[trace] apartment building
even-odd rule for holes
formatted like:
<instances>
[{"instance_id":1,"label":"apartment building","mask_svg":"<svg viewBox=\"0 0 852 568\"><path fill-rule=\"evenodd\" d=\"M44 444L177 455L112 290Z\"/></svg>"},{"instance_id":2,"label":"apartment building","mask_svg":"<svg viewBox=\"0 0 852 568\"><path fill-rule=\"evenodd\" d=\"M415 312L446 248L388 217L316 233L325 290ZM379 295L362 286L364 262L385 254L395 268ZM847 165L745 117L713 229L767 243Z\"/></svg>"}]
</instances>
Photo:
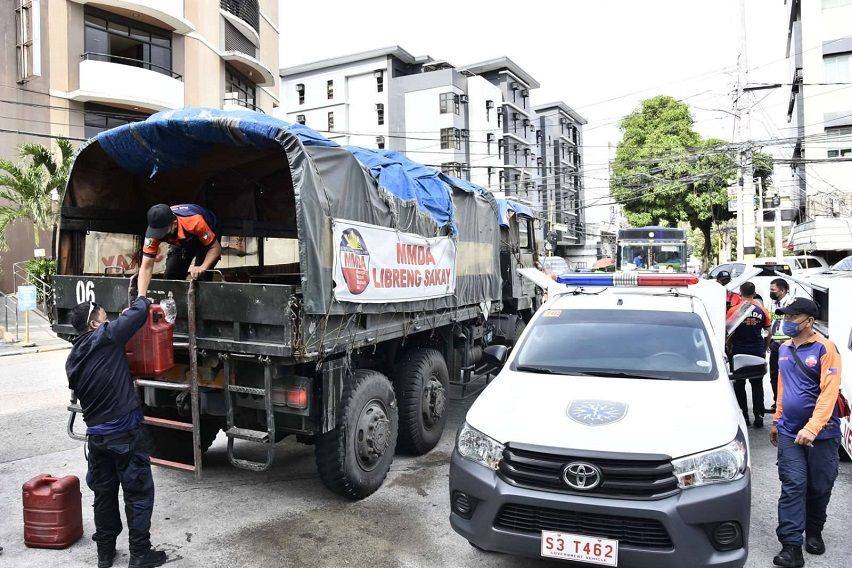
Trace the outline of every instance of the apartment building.
<instances>
[{"instance_id":1,"label":"apartment building","mask_svg":"<svg viewBox=\"0 0 852 568\"><path fill-rule=\"evenodd\" d=\"M842 257L852 252L852 163L847 162L852 156L852 98L849 84L852 80L852 0L791 0L787 2L789 9L787 55L791 66L791 87L787 117L794 141L791 174L797 185L791 196L792 207L796 222L790 240L796 252L820 252L830 260Z\"/></svg>"},{"instance_id":2,"label":"apartment building","mask_svg":"<svg viewBox=\"0 0 852 568\"><path fill-rule=\"evenodd\" d=\"M499 150L499 114L502 97L500 88L484 78L428 56L414 56L398 45L294 66L281 69L282 105L278 112L285 121L305 124L342 144L399 151L414 160L493 189L499 189L498 174L504 159Z\"/></svg>"},{"instance_id":3,"label":"apartment building","mask_svg":"<svg viewBox=\"0 0 852 568\"><path fill-rule=\"evenodd\" d=\"M545 222L544 230L556 255L571 258L585 242L586 226L583 194L582 157L582 127L588 121L562 101L533 106L535 114L535 133L538 150L536 161L535 182Z\"/></svg>"},{"instance_id":4,"label":"apartment building","mask_svg":"<svg viewBox=\"0 0 852 568\"><path fill-rule=\"evenodd\" d=\"M279 105L278 66L279 33L278 0L9 0L0 0L0 36L4 40L0 81L0 156L14 159L19 145L25 142L49 143L53 137L67 137L79 143L106 129L142 119L157 111L192 106L249 109L270 113ZM10 251L0 252L0 290L7 291L11 286L11 263L33 257L32 228L19 222L10 235Z\"/></svg>"}]
</instances>

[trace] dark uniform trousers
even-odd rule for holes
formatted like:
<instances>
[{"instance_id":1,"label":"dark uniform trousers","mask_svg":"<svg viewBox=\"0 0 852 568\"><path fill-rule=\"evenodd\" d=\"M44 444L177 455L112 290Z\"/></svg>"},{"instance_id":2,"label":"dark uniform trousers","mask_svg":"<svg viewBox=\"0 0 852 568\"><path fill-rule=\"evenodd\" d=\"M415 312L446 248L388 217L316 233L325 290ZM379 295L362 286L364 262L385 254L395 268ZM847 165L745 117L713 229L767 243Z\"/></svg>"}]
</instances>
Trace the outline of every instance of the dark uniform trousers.
<instances>
[{"instance_id":1,"label":"dark uniform trousers","mask_svg":"<svg viewBox=\"0 0 852 568\"><path fill-rule=\"evenodd\" d=\"M96 530L92 540L106 544L114 542L122 530L118 499L119 485L123 491L126 519L129 532L129 547L132 555L143 555L151 548L150 529L154 500L154 486L150 463L151 441L148 433L141 426L127 432L104 436L91 435L88 439L88 472L86 478L88 486L94 493L94 515Z\"/></svg>"},{"instance_id":2,"label":"dark uniform trousers","mask_svg":"<svg viewBox=\"0 0 852 568\"><path fill-rule=\"evenodd\" d=\"M769 363L770 383L773 394L773 400L777 405L777 399L779 366L778 362L779 358L779 351L780 347L783 342L779 341L771 341L769 348Z\"/></svg>"},{"instance_id":3,"label":"dark uniform trousers","mask_svg":"<svg viewBox=\"0 0 852 568\"><path fill-rule=\"evenodd\" d=\"M200 266L203 262L210 247L204 245L196 239L190 239L189 241L180 246L174 245L170 245L166 258L165 279L170 280L182 280L186 278L191 265ZM214 268L218 261L210 267Z\"/></svg>"}]
</instances>

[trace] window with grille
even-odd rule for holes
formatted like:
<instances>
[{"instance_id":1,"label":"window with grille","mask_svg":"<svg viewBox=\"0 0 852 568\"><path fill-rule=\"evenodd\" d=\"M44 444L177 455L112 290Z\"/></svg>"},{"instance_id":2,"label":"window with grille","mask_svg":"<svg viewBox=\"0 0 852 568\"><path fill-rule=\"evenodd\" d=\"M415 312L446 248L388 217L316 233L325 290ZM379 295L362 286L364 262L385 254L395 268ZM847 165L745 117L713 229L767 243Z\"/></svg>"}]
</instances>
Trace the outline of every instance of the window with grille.
<instances>
[{"instance_id":1,"label":"window with grille","mask_svg":"<svg viewBox=\"0 0 852 568\"><path fill-rule=\"evenodd\" d=\"M329 99L333 99L334 95L334 81L332 80L328 80L327 83L327 98Z\"/></svg>"},{"instance_id":2,"label":"window with grille","mask_svg":"<svg viewBox=\"0 0 852 568\"><path fill-rule=\"evenodd\" d=\"M374 73L376 80L376 85L378 94L384 92L384 71L380 69L375 71Z\"/></svg>"},{"instance_id":3,"label":"window with grille","mask_svg":"<svg viewBox=\"0 0 852 568\"><path fill-rule=\"evenodd\" d=\"M225 77L226 81L225 89L226 93L226 100L256 111L256 87L251 81L231 66L226 64L226 73Z\"/></svg>"},{"instance_id":4,"label":"window with grille","mask_svg":"<svg viewBox=\"0 0 852 568\"><path fill-rule=\"evenodd\" d=\"M298 104L304 104L305 102L305 85L303 84L297 84L296 86L296 90L298 97Z\"/></svg>"},{"instance_id":5,"label":"window with grille","mask_svg":"<svg viewBox=\"0 0 852 568\"><path fill-rule=\"evenodd\" d=\"M461 145L461 139L460 130L455 128L442 128L440 131L440 139L441 149L460 149Z\"/></svg>"},{"instance_id":6,"label":"window with grille","mask_svg":"<svg viewBox=\"0 0 852 568\"><path fill-rule=\"evenodd\" d=\"M462 164L458 162L447 162L441 164L441 171L445 174L457 177L462 177Z\"/></svg>"},{"instance_id":7,"label":"window with grille","mask_svg":"<svg viewBox=\"0 0 852 568\"><path fill-rule=\"evenodd\" d=\"M460 114L460 102L459 95L451 92L446 93L442 93L439 95L440 113L444 114L447 113Z\"/></svg>"},{"instance_id":8,"label":"window with grille","mask_svg":"<svg viewBox=\"0 0 852 568\"><path fill-rule=\"evenodd\" d=\"M327 115L327 130L329 131L333 131L334 129L334 113L332 112L328 112Z\"/></svg>"},{"instance_id":9,"label":"window with grille","mask_svg":"<svg viewBox=\"0 0 852 568\"><path fill-rule=\"evenodd\" d=\"M306 124L306 118L304 114L300 114L298 115L297 116L297 123L304 125Z\"/></svg>"},{"instance_id":10,"label":"window with grille","mask_svg":"<svg viewBox=\"0 0 852 568\"><path fill-rule=\"evenodd\" d=\"M88 59L144 68L163 74L179 78L172 70L172 49L171 32L152 26L87 6L85 12L84 35L84 56Z\"/></svg>"},{"instance_id":11,"label":"window with grille","mask_svg":"<svg viewBox=\"0 0 852 568\"><path fill-rule=\"evenodd\" d=\"M385 147L385 137L383 136L380 136L376 137L376 144L378 149L384 149Z\"/></svg>"},{"instance_id":12,"label":"window with grille","mask_svg":"<svg viewBox=\"0 0 852 568\"><path fill-rule=\"evenodd\" d=\"M256 46L232 24L225 19L224 27L225 51L234 51L246 54L256 58L257 52Z\"/></svg>"},{"instance_id":13,"label":"window with grille","mask_svg":"<svg viewBox=\"0 0 852 568\"><path fill-rule=\"evenodd\" d=\"M377 118L377 125L384 125L385 121L385 111L384 104L383 103L376 104Z\"/></svg>"},{"instance_id":14,"label":"window with grille","mask_svg":"<svg viewBox=\"0 0 852 568\"><path fill-rule=\"evenodd\" d=\"M40 22L41 8L40 0L15 0L16 48L17 74L17 81L21 83L41 75Z\"/></svg>"},{"instance_id":15,"label":"window with grille","mask_svg":"<svg viewBox=\"0 0 852 568\"><path fill-rule=\"evenodd\" d=\"M852 127L833 127L825 129L827 148L827 158L833 158L848 157L852 156Z\"/></svg>"}]
</instances>

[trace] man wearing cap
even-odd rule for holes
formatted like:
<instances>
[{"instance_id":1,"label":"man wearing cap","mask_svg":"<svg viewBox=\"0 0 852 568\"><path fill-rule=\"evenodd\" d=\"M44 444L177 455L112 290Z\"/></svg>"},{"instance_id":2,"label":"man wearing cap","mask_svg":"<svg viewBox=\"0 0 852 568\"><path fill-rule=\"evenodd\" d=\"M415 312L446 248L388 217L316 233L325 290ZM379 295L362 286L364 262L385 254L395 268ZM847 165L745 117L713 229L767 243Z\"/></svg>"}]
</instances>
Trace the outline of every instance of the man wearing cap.
<instances>
[{"instance_id":1,"label":"man wearing cap","mask_svg":"<svg viewBox=\"0 0 852 568\"><path fill-rule=\"evenodd\" d=\"M784 278L776 278L770 282L770 316L772 323L770 334L769 355L770 384L773 392L773 401L777 400L778 364L778 354L781 345L790 338L783 333L783 315L777 311L787 306L796 298L789 292L789 284ZM776 407L774 401L770 412L774 414Z\"/></svg>"},{"instance_id":2,"label":"man wearing cap","mask_svg":"<svg viewBox=\"0 0 852 568\"><path fill-rule=\"evenodd\" d=\"M118 492L122 490L129 536L130 568L150 568L162 565L167 559L166 552L151 549L150 529L154 500L154 485L150 463L151 441L142 425L143 416L141 402L134 388L125 352L125 344L145 323L151 301L140 295L115 321L108 321L105 310L93 302L80 303L71 310L70 321L80 335L75 340L66 362L66 371L70 388L79 400L87 428L88 469L86 483L94 493L94 510L95 532L92 537L97 544L99 568L108 568L113 565L116 554L116 540L122 529L119 507Z\"/></svg>"},{"instance_id":3,"label":"man wearing cap","mask_svg":"<svg viewBox=\"0 0 852 568\"><path fill-rule=\"evenodd\" d=\"M194 279L207 270L214 268L221 256L221 246L215 233L217 222L215 215L205 208L192 204L173 205L157 204L150 208L147 214L148 226L142 251L143 255L138 278L138 295L146 296L160 244L164 241L170 244L166 260L165 279L182 280L189 276Z\"/></svg>"},{"instance_id":4,"label":"man wearing cap","mask_svg":"<svg viewBox=\"0 0 852 568\"><path fill-rule=\"evenodd\" d=\"M797 298L787 306L776 311L783 316L782 331L791 338L779 348L779 368L777 408L770 433L770 440L778 449L778 466L782 489L778 507L779 522L776 532L783 549L773 558L776 566L795 568L804 566L802 547L810 554L819 555L825 552L822 530L826 520L826 510L838 471L840 432L837 405L841 373L841 360L836 345L812 328L819 313L817 305L811 299Z\"/></svg>"},{"instance_id":5,"label":"man wearing cap","mask_svg":"<svg viewBox=\"0 0 852 568\"><path fill-rule=\"evenodd\" d=\"M742 299L740 295L731 291L726 289L726 312L741 303ZM731 276L729 272L725 270L722 270L717 273L716 278L717 283L725 287L731 282Z\"/></svg>"}]
</instances>

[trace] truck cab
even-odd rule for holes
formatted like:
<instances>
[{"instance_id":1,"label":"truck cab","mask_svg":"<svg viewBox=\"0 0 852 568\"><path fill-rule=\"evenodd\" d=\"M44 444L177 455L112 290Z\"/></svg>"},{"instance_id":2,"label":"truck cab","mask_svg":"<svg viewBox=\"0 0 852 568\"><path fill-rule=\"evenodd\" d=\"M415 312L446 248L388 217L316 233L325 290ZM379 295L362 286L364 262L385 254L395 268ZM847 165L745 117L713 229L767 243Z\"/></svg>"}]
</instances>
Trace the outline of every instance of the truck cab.
<instances>
[{"instance_id":1,"label":"truck cab","mask_svg":"<svg viewBox=\"0 0 852 568\"><path fill-rule=\"evenodd\" d=\"M613 566L743 566L746 561L750 510L750 462L746 426L729 383L731 375L724 351L723 288L690 275L628 273L562 275L549 291L550 299L536 314L509 355L489 347L489 356L506 364L468 412L457 439L450 472L451 523L454 530L480 549ZM736 355L730 368L738 373L757 364L762 373L762 359Z\"/></svg>"},{"instance_id":2,"label":"truck cab","mask_svg":"<svg viewBox=\"0 0 852 568\"><path fill-rule=\"evenodd\" d=\"M617 254L616 265L618 270L634 270L658 272L687 272L688 253L685 233L684 229L656 226L619 229L616 238Z\"/></svg>"}]
</instances>

